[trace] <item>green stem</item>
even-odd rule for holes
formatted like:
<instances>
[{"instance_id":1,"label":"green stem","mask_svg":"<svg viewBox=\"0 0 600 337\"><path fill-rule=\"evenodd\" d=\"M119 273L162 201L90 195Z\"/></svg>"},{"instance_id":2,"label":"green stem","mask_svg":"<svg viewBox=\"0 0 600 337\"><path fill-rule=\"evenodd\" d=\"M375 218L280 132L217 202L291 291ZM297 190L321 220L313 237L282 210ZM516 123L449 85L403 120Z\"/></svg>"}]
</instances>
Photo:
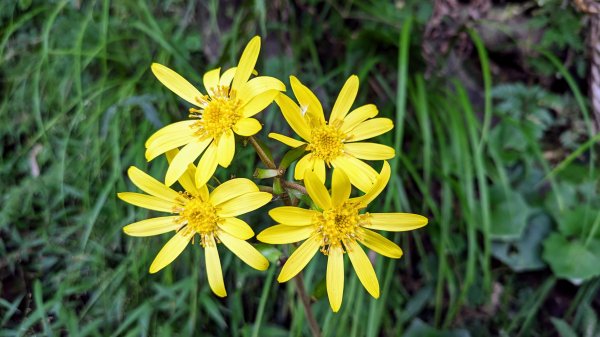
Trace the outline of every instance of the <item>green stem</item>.
<instances>
[{"instance_id":1,"label":"green stem","mask_svg":"<svg viewBox=\"0 0 600 337\"><path fill-rule=\"evenodd\" d=\"M310 305L310 300L306 292L302 274L300 272L294 279L297 291L303 305L312 335L316 337L321 337L321 332ZM267 155L254 137L250 136L248 140L255 150L260 159L267 168L272 169L277 169L276 165ZM304 194L308 194L305 187L297 183L286 181L279 176L274 179L279 179L282 185L288 188L294 189ZM273 193L273 188L261 186L260 189L267 192ZM290 199L284 197L283 200L286 205L290 207L291 203Z\"/></svg>"}]
</instances>

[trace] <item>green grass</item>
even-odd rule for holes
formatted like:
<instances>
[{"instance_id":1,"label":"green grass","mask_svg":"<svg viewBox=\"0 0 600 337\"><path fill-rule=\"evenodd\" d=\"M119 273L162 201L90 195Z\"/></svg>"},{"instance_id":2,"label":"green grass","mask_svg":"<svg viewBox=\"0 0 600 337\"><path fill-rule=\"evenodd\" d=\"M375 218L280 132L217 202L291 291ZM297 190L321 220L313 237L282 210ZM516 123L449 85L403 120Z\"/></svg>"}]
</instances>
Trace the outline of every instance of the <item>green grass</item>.
<instances>
[{"instance_id":1,"label":"green grass","mask_svg":"<svg viewBox=\"0 0 600 337\"><path fill-rule=\"evenodd\" d=\"M376 256L373 260L381 288L381 298L372 300L353 273L347 272L343 305L339 313L332 314L325 294L325 258L318 254L303 274L323 336L421 336L446 332L450 337L467 331L473 336L555 336L588 331L599 308L597 276L570 283L565 271L543 256L543 242L527 251L540 265L522 271L502 259L496 247L506 243L515 249L525 233L507 241L497 239L498 221L511 225L519 219L517 206L498 207L516 192L530 208L551 218L548 228L591 250L600 236L596 146L583 78L577 63L564 65L567 53L575 53L583 35L575 26L570 33L575 42L525 56L529 81L507 75L515 65L501 62L503 53L488 43L480 27L511 33L507 23L476 23L464 32L473 49L460 63L462 72L425 75L426 64L420 53L424 32L432 5L416 1L288 2L247 1L234 4L216 1L30 1L3 2L0 6L0 155L0 336L170 336L174 335L289 336L311 335L303 309L292 282L277 284L278 256L287 256L290 247L257 246L274 262L265 273L251 269L224 249L220 251L228 296L220 300L208 288L202 249L187 249L171 266L150 276L146 270L167 237L135 238L123 235L122 226L155 214L120 202L115 193L135 189L124 173L133 164L161 180L167 167L166 160L144 161L144 142L157 128L185 117L187 106L158 82L149 71L152 61L166 64L200 86L202 73L217 66L234 66L245 43L256 33L263 37L257 72L281 78L289 86L288 75L295 75L316 92L328 112L348 75L358 74L361 86L355 106L375 102L382 116L394 119L395 129L376 140L396 148L391 180L384 194L370 206L369 211L412 212L429 216L430 225L418 231L388 235L405 250L400 261ZM561 103L550 108L551 126L539 126L544 113L533 108L505 115L493 93L497 84L536 84ZM217 178L250 177L259 163L251 146L239 147L229 171L218 171ZM263 130L258 138L268 144L278 162L286 149L267 139L266 132L290 130L274 105L260 115ZM549 20L560 3L552 0L525 17L550 32L564 32L565 25ZM585 226L565 232L566 212L579 203L586 206ZM257 232L272 224L265 212L257 211L247 217ZM504 42L509 50L518 50L518 41ZM441 69L450 60L440 54ZM511 132L509 138L502 138L503 127ZM536 227L527 222L522 233Z\"/></svg>"}]
</instances>

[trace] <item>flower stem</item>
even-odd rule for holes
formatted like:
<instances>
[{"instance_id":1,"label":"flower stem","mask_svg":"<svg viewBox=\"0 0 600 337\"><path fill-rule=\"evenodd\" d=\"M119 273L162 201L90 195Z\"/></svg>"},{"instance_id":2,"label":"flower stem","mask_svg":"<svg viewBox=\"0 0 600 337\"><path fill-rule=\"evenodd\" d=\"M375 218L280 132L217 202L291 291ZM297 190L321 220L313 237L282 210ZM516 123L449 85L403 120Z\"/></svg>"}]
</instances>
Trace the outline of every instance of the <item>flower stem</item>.
<instances>
[{"instance_id":1,"label":"flower stem","mask_svg":"<svg viewBox=\"0 0 600 337\"><path fill-rule=\"evenodd\" d=\"M316 337L321 337L321 332L318 324L312 311L310 304L310 300L306 292L302 274L301 271L294 279L297 290L299 295L302 302L312 335Z\"/></svg>"},{"instance_id":2,"label":"flower stem","mask_svg":"<svg viewBox=\"0 0 600 337\"><path fill-rule=\"evenodd\" d=\"M309 297L306 292L302 274L300 271L294 278L295 286L304 308L305 314L307 318L311 332L313 337L322 337L321 332L318 324L313 313L310 305L310 301ZM293 205L292 204L289 198L283 198L284 204L287 206ZM307 193L303 186L297 184L291 183L304 189L304 193ZM288 182L282 179L282 182L285 186Z\"/></svg>"},{"instance_id":3,"label":"flower stem","mask_svg":"<svg viewBox=\"0 0 600 337\"><path fill-rule=\"evenodd\" d=\"M277 166L268 156L257 141L253 136L250 136L247 138L255 150L260 159L263 163L268 169L277 169ZM297 183L284 180L282 176L285 171L284 169L280 169L279 175L274 179L279 179L282 185L288 188L297 190L301 193L306 195L308 194L306 189L304 186ZM265 191L273 193L273 190L265 190Z\"/></svg>"},{"instance_id":4,"label":"flower stem","mask_svg":"<svg viewBox=\"0 0 600 337\"><path fill-rule=\"evenodd\" d=\"M272 169L276 169L277 167L275 164L268 156L254 137L255 136L250 136L246 139L248 139L250 143L254 148L258 155L260 159L267 168Z\"/></svg>"},{"instance_id":5,"label":"flower stem","mask_svg":"<svg viewBox=\"0 0 600 337\"><path fill-rule=\"evenodd\" d=\"M289 188L294 189L306 195L308 194L306 189L305 186L301 185L297 183L291 182L286 180L282 180L282 184L286 187Z\"/></svg>"}]
</instances>

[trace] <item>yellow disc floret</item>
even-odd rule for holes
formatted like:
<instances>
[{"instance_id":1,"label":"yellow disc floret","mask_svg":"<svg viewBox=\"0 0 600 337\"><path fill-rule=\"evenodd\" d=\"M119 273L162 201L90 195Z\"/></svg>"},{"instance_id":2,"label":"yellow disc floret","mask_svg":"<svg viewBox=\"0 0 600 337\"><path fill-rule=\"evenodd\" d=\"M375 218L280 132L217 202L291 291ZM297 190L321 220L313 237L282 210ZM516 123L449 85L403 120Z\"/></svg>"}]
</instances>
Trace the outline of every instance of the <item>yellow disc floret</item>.
<instances>
[{"instance_id":1,"label":"yellow disc floret","mask_svg":"<svg viewBox=\"0 0 600 337\"><path fill-rule=\"evenodd\" d=\"M316 230L320 235L321 239L321 251L327 255L331 246L342 246L342 242L346 240L355 240L357 237L356 230L364 220L364 215L358 213L361 205L348 201L338 207L323 211L322 215L317 218L315 222Z\"/></svg>"},{"instance_id":2,"label":"yellow disc floret","mask_svg":"<svg viewBox=\"0 0 600 337\"><path fill-rule=\"evenodd\" d=\"M347 136L338 128L332 125L322 125L311 130L311 140L306 149L318 158L323 160L328 163L343 153L343 142Z\"/></svg>"},{"instance_id":3,"label":"yellow disc floret","mask_svg":"<svg viewBox=\"0 0 600 337\"><path fill-rule=\"evenodd\" d=\"M213 91L212 95L203 97L198 99L199 105L204 109L190 109L190 118L200 118L192 127L196 129L196 135L201 139L213 138L218 140L221 135L226 131L232 128L242 117L242 102L236 98L235 92L230 90L228 86L217 86Z\"/></svg>"},{"instance_id":4,"label":"yellow disc floret","mask_svg":"<svg viewBox=\"0 0 600 337\"><path fill-rule=\"evenodd\" d=\"M176 221L186 226L181 229L188 232L194 232L200 235L202 245L205 246L207 241L207 236L212 236L218 228L218 224L221 219L216 213L216 208L208 201L203 201L200 197L192 196L188 196L189 200L182 209L179 210L179 217Z\"/></svg>"}]
</instances>

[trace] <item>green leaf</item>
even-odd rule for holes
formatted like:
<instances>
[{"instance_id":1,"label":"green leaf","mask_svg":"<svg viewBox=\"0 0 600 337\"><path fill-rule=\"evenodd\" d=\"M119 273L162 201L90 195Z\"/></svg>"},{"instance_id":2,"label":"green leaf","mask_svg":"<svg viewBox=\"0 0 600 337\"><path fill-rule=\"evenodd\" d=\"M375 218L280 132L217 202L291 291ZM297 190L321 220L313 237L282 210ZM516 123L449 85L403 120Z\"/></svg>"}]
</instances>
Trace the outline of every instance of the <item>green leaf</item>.
<instances>
[{"instance_id":1,"label":"green leaf","mask_svg":"<svg viewBox=\"0 0 600 337\"><path fill-rule=\"evenodd\" d=\"M598 325L598 318L595 309L588 303L584 303L581 309L583 312L583 320L581 329L582 329L584 333L584 337L596 337L600 336L600 328Z\"/></svg>"},{"instance_id":2,"label":"green leaf","mask_svg":"<svg viewBox=\"0 0 600 337\"><path fill-rule=\"evenodd\" d=\"M272 178L278 176L280 172L280 170L274 169L268 169L256 168L255 172L254 172L253 176L258 179L263 179Z\"/></svg>"},{"instance_id":3,"label":"green leaf","mask_svg":"<svg viewBox=\"0 0 600 337\"><path fill-rule=\"evenodd\" d=\"M586 205L579 205L572 209L566 210L557 215L556 216L559 231L566 237L575 236L579 236L588 228L590 228L594 220L597 211L593 211Z\"/></svg>"},{"instance_id":4,"label":"green leaf","mask_svg":"<svg viewBox=\"0 0 600 337\"><path fill-rule=\"evenodd\" d=\"M263 244L257 244L256 243L255 248L260 251L261 254L265 256L269 262L273 263L277 263L283 254L280 250L271 245Z\"/></svg>"},{"instance_id":5,"label":"green leaf","mask_svg":"<svg viewBox=\"0 0 600 337\"><path fill-rule=\"evenodd\" d=\"M295 161L299 158L305 153L306 145L302 145L302 146L297 147L290 150L286 152L280 163L279 168L282 169L286 169Z\"/></svg>"},{"instance_id":6,"label":"green leaf","mask_svg":"<svg viewBox=\"0 0 600 337\"><path fill-rule=\"evenodd\" d=\"M570 325L563 320L559 318L551 317L551 321L557 331L561 337L577 337L578 335L573 329Z\"/></svg>"},{"instance_id":7,"label":"green leaf","mask_svg":"<svg viewBox=\"0 0 600 337\"><path fill-rule=\"evenodd\" d=\"M600 261L600 240L596 239L591 239L586 247L580 240L568 240L559 233L552 233L545 241L543 245L543 258L550 266L555 275L560 278L568 279L575 284L579 284L600 274L600 269L597 262Z\"/></svg>"},{"instance_id":8,"label":"green leaf","mask_svg":"<svg viewBox=\"0 0 600 337\"><path fill-rule=\"evenodd\" d=\"M433 286L425 286L412 295L408 300L403 309L399 317L400 322L406 322L410 319L418 315L426 306L427 302L431 300L433 296Z\"/></svg>"},{"instance_id":9,"label":"green leaf","mask_svg":"<svg viewBox=\"0 0 600 337\"><path fill-rule=\"evenodd\" d=\"M502 196L501 201L491 204L493 205L491 217L491 222L493 225L491 228L491 238L497 240L518 240L523 234L523 232L527 224L527 220L533 211L528 205L520 193L514 191L510 191L507 194L499 192Z\"/></svg>"},{"instance_id":10,"label":"green leaf","mask_svg":"<svg viewBox=\"0 0 600 337\"><path fill-rule=\"evenodd\" d=\"M281 181L280 179L274 179L273 182L273 193L278 195L284 193L284 190L282 186Z\"/></svg>"},{"instance_id":11,"label":"green leaf","mask_svg":"<svg viewBox=\"0 0 600 337\"><path fill-rule=\"evenodd\" d=\"M542 243L551 230L551 220L549 216L545 214L539 214L531 218L522 236L519 240L512 242L501 242L497 241L492 243L492 254L498 259L509 266L513 270L519 272L543 269L546 265L541 258Z\"/></svg>"}]
</instances>

